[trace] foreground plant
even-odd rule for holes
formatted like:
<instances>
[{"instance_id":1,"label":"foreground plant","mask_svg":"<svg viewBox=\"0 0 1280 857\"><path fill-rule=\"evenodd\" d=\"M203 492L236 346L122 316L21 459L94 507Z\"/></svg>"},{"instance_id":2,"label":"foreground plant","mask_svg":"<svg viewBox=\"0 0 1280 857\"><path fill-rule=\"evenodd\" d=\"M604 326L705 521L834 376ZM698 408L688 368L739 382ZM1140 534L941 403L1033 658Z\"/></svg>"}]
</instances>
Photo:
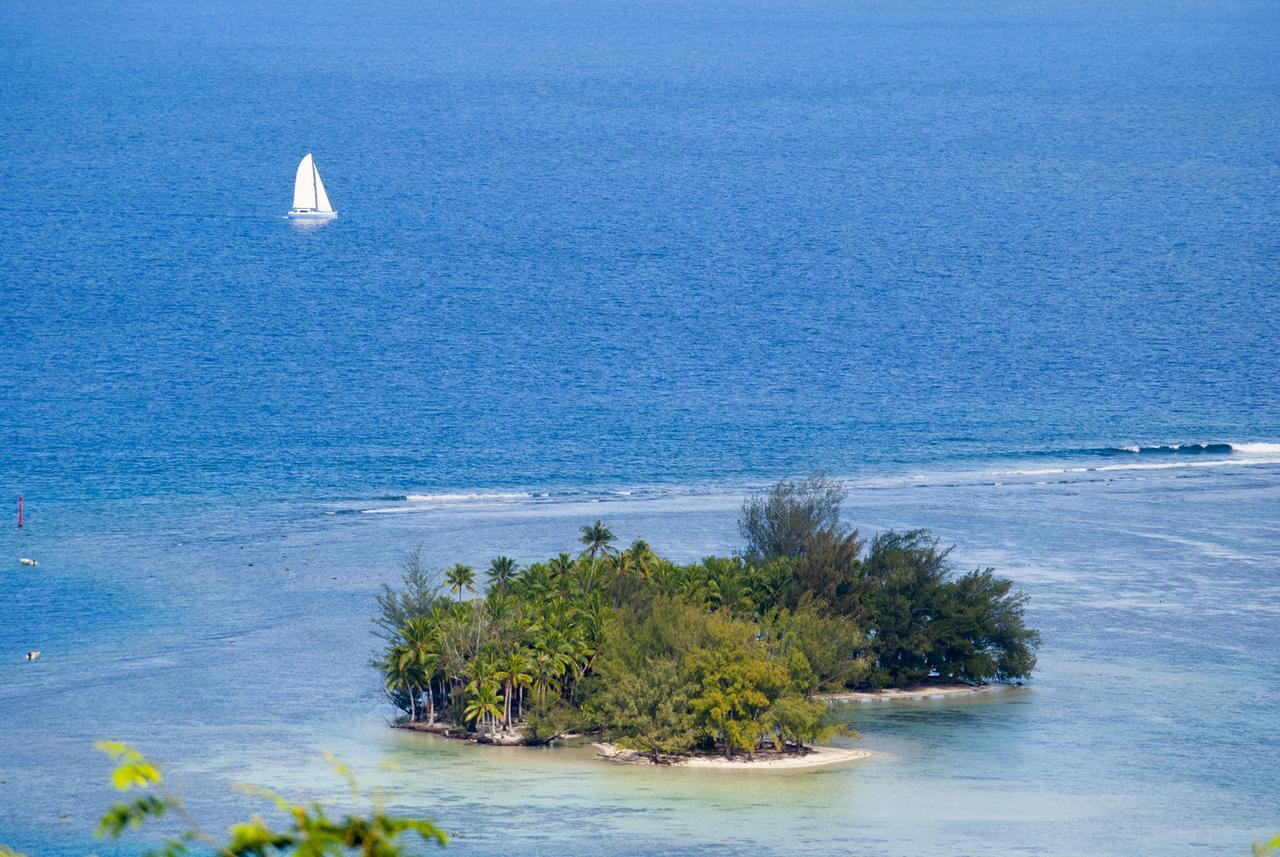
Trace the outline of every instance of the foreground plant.
<instances>
[{"instance_id":1,"label":"foreground plant","mask_svg":"<svg viewBox=\"0 0 1280 857\"><path fill-rule=\"evenodd\" d=\"M139 792L133 799L116 804L100 819L98 837L117 839L129 829L141 828L147 821L167 816L177 816L186 829L176 836L165 837L163 845L147 853L147 857L180 857L196 851L209 851L230 857L296 854L300 857L344 857L356 853L370 857L398 857L412 853L403 837L413 833L424 842L444 846L449 841L446 833L429 820L396 817L385 813L375 797L369 814L331 818L317 802L307 806L296 804L274 792L254 787L240 787L242 791L269 799L289 820L286 827L273 828L259 815L231 827L225 842L198 824L178 796L165 787L162 772L132 746L117 741L102 741L94 745L112 759L116 766L111 777L112 785L121 792ZM325 756L339 774L348 781L354 799L362 794L350 770L332 757Z\"/></svg>"}]
</instances>

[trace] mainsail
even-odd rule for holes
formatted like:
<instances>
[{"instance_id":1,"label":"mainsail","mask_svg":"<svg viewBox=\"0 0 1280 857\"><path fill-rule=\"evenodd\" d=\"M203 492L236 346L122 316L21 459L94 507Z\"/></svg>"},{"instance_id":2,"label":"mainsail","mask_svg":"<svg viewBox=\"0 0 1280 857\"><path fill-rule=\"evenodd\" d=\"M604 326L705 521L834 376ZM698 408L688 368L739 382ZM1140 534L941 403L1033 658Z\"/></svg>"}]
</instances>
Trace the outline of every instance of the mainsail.
<instances>
[{"instance_id":1,"label":"mainsail","mask_svg":"<svg viewBox=\"0 0 1280 857\"><path fill-rule=\"evenodd\" d=\"M293 200L293 209L298 210L314 210L316 206L316 187L314 163L312 154L308 153L301 161L296 173Z\"/></svg>"}]
</instances>

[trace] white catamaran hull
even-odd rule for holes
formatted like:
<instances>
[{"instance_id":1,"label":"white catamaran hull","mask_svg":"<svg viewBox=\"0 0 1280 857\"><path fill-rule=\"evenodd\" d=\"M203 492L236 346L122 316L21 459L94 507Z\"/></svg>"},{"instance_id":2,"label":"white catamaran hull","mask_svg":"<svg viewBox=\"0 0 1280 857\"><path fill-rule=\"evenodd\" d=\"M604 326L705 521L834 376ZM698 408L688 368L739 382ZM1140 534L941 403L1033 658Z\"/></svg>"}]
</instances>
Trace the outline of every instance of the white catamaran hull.
<instances>
[{"instance_id":1,"label":"white catamaran hull","mask_svg":"<svg viewBox=\"0 0 1280 857\"><path fill-rule=\"evenodd\" d=\"M313 210L291 210L287 216L291 219L316 220L329 220L337 217L337 211L324 212Z\"/></svg>"}]
</instances>

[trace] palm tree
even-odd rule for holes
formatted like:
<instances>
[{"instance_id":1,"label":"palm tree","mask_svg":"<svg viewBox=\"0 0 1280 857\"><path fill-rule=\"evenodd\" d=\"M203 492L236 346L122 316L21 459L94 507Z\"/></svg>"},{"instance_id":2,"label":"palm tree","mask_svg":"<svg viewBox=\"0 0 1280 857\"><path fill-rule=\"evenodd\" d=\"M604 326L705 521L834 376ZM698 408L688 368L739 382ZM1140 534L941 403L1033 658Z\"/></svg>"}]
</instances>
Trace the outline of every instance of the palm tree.
<instances>
[{"instance_id":1,"label":"palm tree","mask_svg":"<svg viewBox=\"0 0 1280 857\"><path fill-rule=\"evenodd\" d=\"M625 551L616 554L612 559L611 568L614 573L612 602L614 607L619 607L627 591L630 578L639 574L638 568L634 557L631 552Z\"/></svg>"},{"instance_id":2,"label":"palm tree","mask_svg":"<svg viewBox=\"0 0 1280 857\"><path fill-rule=\"evenodd\" d=\"M559 680L564 671L564 667L560 660L552 652L543 650L537 653L530 666L531 684L534 691L538 696L539 703L544 703L548 688L558 694L561 686Z\"/></svg>"},{"instance_id":3,"label":"palm tree","mask_svg":"<svg viewBox=\"0 0 1280 857\"><path fill-rule=\"evenodd\" d=\"M661 563L655 568L652 574L652 578L657 588L658 592L669 597L679 596L683 587L683 580L684 576L681 567L668 563Z\"/></svg>"},{"instance_id":4,"label":"palm tree","mask_svg":"<svg viewBox=\"0 0 1280 857\"><path fill-rule=\"evenodd\" d=\"M617 552L610 546L616 541L616 537L611 529L597 518L592 525L582 527L579 541L585 546L581 555L590 559L591 563L587 588L591 589L594 583L596 569L598 558L602 555L608 556Z\"/></svg>"},{"instance_id":5,"label":"palm tree","mask_svg":"<svg viewBox=\"0 0 1280 857\"><path fill-rule=\"evenodd\" d=\"M417 720L417 714L413 682L414 674L406 656L407 650L404 644L400 643L389 650L383 662L384 679L387 693L394 703L397 691L407 699L409 705L408 714L411 722Z\"/></svg>"},{"instance_id":6,"label":"palm tree","mask_svg":"<svg viewBox=\"0 0 1280 857\"><path fill-rule=\"evenodd\" d=\"M607 555L615 553L611 545L616 541L616 537L611 529L598 518L592 525L580 527L581 535L579 541L585 546L582 555L594 560L602 554Z\"/></svg>"},{"instance_id":7,"label":"palm tree","mask_svg":"<svg viewBox=\"0 0 1280 857\"><path fill-rule=\"evenodd\" d=\"M494 588L504 593L508 586L518 573L518 565L512 558L505 556L499 556L492 560L487 574L487 578L490 588Z\"/></svg>"},{"instance_id":8,"label":"palm tree","mask_svg":"<svg viewBox=\"0 0 1280 857\"><path fill-rule=\"evenodd\" d=\"M642 577L649 578L658 560L656 555L647 543L641 539L636 539L624 553L629 559L629 566Z\"/></svg>"},{"instance_id":9,"label":"palm tree","mask_svg":"<svg viewBox=\"0 0 1280 857\"><path fill-rule=\"evenodd\" d=\"M580 651L584 659L584 672L592 669L603 645L607 631L607 624L611 614L607 606L602 601L593 604L589 604L580 609Z\"/></svg>"},{"instance_id":10,"label":"palm tree","mask_svg":"<svg viewBox=\"0 0 1280 857\"><path fill-rule=\"evenodd\" d=\"M427 691L429 722L434 722L435 712L433 693L431 687L436 670L440 663L438 627L433 620L423 617L417 617L409 620L400 630L402 640L400 657L402 667L408 671L414 685L412 693L417 697L425 684Z\"/></svg>"},{"instance_id":11,"label":"palm tree","mask_svg":"<svg viewBox=\"0 0 1280 857\"><path fill-rule=\"evenodd\" d=\"M563 579L573 570L574 564L571 554L565 553L561 553L555 558L551 559L548 563L548 567L550 578L556 586L563 588Z\"/></svg>"},{"instance_id":12,"label":"palm tree","mask_svg":"<svg viewBox=\"0 0 1280 857\"><path fill-rule=\"evenodd\" d=\"M478 725L483 725L487 719L492 724L496 724L496 719L502 715L504 699L498 692L497 682L490 680L483 682L477 679L468 684L467 690L471 695L464 710L464 719L468 721L476 721Z\"/></svg>"},{"instance_id":13,"label":"palm tree","mask_svg":"<svg viewBox=\"0 0 1280 857\"><path fill-rule=\"evenodd\" d=\"M495 677L499 681L503 683L505 701L503 716L504 724L509 727L513 721L511 710L514 691L519 688L522 697L524 688L529 686L532 681L526 656L517 648L511 652L499 662Z\"/></svg>"},{"instance_id":14,"label":"palm tree","mask_svg":"<svg viewBox=\"0 0 1280 857\"><path fill-rule=\"evenodd\" d=\"M550 566L544 563L534 563L518 575L514 582L513 589L528 601L537 602L542 600L554 590L555 584L553 572Z\"/></svg>"},{"instance_id":15,"label":"palm tree","mask_svg":"<svg viewBox=\"0 0 1280 857\"><path fill-rule=\"evenodd\" d=\"M463 589L473 593L475 592L474 582L475 578L474 570L469 566L458 562L446 572L446 580L450 589L461 602L461 594Z\"/></svg>"}]
</instances>

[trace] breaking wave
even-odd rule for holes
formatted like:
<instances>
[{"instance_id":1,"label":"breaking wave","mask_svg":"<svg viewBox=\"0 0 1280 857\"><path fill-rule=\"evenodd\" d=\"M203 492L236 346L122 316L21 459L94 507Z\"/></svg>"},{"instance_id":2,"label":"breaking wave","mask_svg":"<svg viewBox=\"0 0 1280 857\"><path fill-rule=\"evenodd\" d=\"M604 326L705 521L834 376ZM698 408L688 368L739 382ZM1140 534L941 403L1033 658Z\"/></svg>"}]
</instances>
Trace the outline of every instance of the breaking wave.
<instances>
[{"instance_id":1,"label":"breaking wave","mask_svg":"<svg viewBox=\"0 0 1280 857\"><path fill-rule=\"evenodd\" d=\"M922 467L846 474L842 477L851 491L887 489L1012 484L1064 484L1146 476L1207 474L1217 469L1280 464L1280 443L1193 442L1181 443L1067 448L946 457ZM577 487L559 486L545 490L464 490L383 495L349 502L362 504L333 514L407 514L433 510L470 509L572 503L638 502L648 500L723 502L726 497L740 497L771 484L772 479L746 479L715 483ZM369 508L370 499L379 505Z\"/></svg>"}]
</instances>

